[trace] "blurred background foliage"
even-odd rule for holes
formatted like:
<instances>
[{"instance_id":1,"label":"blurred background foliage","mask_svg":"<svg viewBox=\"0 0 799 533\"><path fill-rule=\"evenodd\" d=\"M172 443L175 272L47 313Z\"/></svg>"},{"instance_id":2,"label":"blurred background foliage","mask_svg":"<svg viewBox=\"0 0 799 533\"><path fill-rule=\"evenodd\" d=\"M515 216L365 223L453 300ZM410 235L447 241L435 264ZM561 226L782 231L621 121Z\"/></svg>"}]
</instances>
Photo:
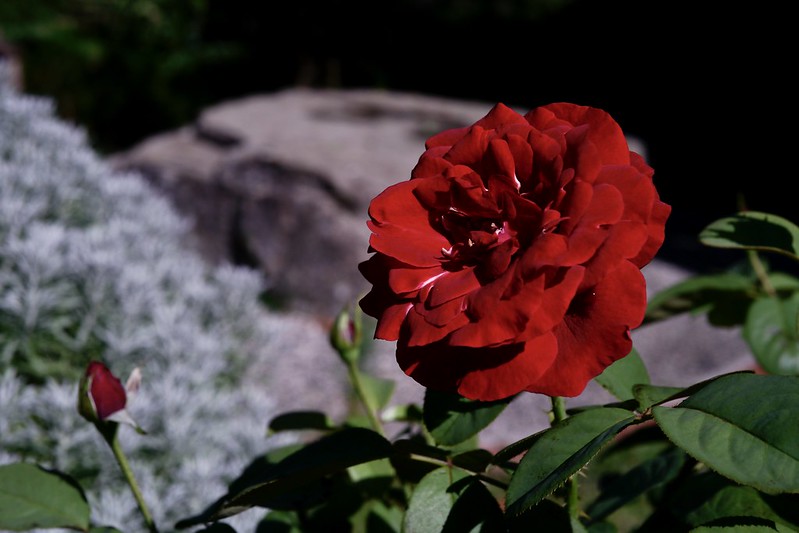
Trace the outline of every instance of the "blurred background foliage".
<instances>
[{"instance_id":1,"label":"blurred background foliage","mask_svg":"<svg viewBox=\"0 0 799 533\"><path fill-rule=\"evenodd\" d=\"M799 122L797 106L792 105L798 88L793 75L797 48L790 3L767 0L756 3L688 2L673 0L317 0L258 2L237 0L1 0L0 32L24 63L24 91L55 97L60 115L85 127L100 153L122 150L151 134L189 123L203 107L241 96L293 87L372 87L507 104L523 109L562 100L606 109L627 132L643 140L663 198L676 207L670 221L672 236L661 254L679 253L684 263L700 264L709 253L696 243L696 236L708 221L737 211L740 205L796 219L792 189L794 174L783 157L796 145L796 133L784 126Z\"/></svg>"},{"instance_id":2,"label":"blurred background foliage","mask_svg":"<svg viewBox=\"0 0 799 533\"><path fill-rule=\"evenodd\" d=\"M435 50L424 51L431 35L456 32L466 39L472 26L485 23L505 25L533 22L569 4L573 0L505 0L497 2L450 0L435 3L423 0L393 0L379 4L363 0L318 2L311 0L284 2L248 2L237 0L4 0L0 5L0 30L24 60L24 87L30 92L54 96L61 115L87 127L99 149L122 149L149 134L190 121L202 107L227 98L299 85L328 87L361 86L430 90L455 96L481 97L480 90L457 90L433 79L430 84L409 75L420 54L436 54ZM419 25L419 31L406 31Z\"/></svg>"}]
</instances>

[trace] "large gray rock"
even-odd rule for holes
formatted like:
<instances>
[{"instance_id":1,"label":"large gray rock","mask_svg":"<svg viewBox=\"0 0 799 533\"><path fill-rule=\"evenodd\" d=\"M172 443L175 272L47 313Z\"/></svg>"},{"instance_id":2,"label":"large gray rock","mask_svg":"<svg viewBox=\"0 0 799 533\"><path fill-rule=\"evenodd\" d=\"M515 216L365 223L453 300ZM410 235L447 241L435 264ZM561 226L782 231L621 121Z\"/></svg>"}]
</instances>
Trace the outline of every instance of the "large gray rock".
<instances>
[{"instance_id":1,"label":"large gray rock","mask_svg":"<svg viewBox=\"0 0 799 533\"><path fill-rule=\"evenodd\" d=\"M375 90L317 90L295 89L224 103L204 111L194 124L152 138L111 160L117 167L140 171L169 196L181 212L194 221L198 247L209 261L246 264L262 271L274 297L286 303L286 311L307 322L308 338L322 338L333 315L368 289L356 266L367 257L367 210L370 200L391 184L408 179L428 136L445 128L468 125L484 115L492 104L456 101L416 94L401 94ZM710 328L703 317L683 316L635 330L634 341L657 385L685 386L719 373L751 366L753 361L737 330ZM331 349L321 354L317 343L306 359L265 363L264 374L285 373L285 398L295 398L285 409L320 409L340 417L346 409L346 397L330 398L330 389L319 385L326 380L344 380ZM518 398L483 437L485 447L496 448L546 426L549 398L531 394ZM396 402L421 402L424 390L400 371L393 357L394 344L376 340L368 364L376 374L397 380ZM683 279L691 273L676 265L655 261L644 269L651 294ZM582 396L571 401L572 405L610 401L611 397L593 383Z\"/></svg>"},{"instance_id":2,"label":"large gray rock","mask_svg":"<svg viewBox=\"0 0 799 533\"><path fill-rule=\"evenodd\" d=\"M443 99L378 91L329 91L289 90L275 94L246 98L207 109L194 124L154 137L111 160L120 168L138 170L169 195L182 213L194 220L199 249L212 262L226 261L253 266L263 271L274 297L292 308L331 316L367 288L355 265L367 257L367 210L370 200L389 185L408 178L428 136L444 128L470 124L490 110L487 104L454 102Z\"/></svg>"}]
</instances>

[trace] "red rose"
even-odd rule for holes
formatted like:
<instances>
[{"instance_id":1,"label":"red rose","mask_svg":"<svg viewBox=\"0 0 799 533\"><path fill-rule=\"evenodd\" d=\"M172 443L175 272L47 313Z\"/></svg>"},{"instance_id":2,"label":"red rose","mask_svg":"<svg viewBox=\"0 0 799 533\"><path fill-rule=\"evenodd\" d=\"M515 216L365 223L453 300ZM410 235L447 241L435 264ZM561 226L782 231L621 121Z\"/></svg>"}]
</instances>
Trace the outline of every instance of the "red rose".
<instances>
[{"instance_id":1,"label":"red rose","mask_svg":"<svg viewBox=\"0 0 799 533\"><path fill-rule=\"evenodd\" d=\"M577 396L591 379L631 350L630 330L641 324L646 306L646 286L640 269L651 260L662 243L670 206L661 202L652 181L653 171L628 145L619 125L603 110L563 103L536 108L523 116L500 103L471 127L445 131L430 138L409 180L387 188L370 203L370 257L359 269L373 287L360 303L364 312L378 319L376 338L397 341L397 360L404 371L424 386L486 401L504 398L526 391L556 396Z\"/></svg>"}]
</instances>

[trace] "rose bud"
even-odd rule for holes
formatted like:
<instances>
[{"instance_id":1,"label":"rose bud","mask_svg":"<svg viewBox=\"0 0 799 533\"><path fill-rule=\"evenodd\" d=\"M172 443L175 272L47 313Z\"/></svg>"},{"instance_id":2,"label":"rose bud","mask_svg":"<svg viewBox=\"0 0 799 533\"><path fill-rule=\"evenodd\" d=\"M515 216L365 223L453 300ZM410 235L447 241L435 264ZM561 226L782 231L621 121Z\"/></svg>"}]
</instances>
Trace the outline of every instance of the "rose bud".
<instances>
[{"instance_id":1,"label":"rose bud","mask_svg":"<svg viewBox=\"0 0 799 533\"><path fill-rule=\"evenodd\" d=\"M630 331L641 324L646 307L646 283L641 271L662 245L670 207L661 201L652 181L654 172L640 155L631 151L619 125L603 110L567 103L555 103L521 114L499 103L473 126L447 130L431 137L408 180L391 186L372 200L369 208L370 258L359 265L372 290L359 302L365 313L378 319L374 337L396 342L396 357L403 371L430 389L455 392L469 399L489 401L506 398L523 391L554 396L579 396L589 381L632 350Z\"/></svg>"},{"instance_id":2,"label":"rose bud","mask_svg":"<svg viewBox=\"0 0 799 533\"><path fill-rule=\"evenodd\" d=\"M362 312L357 306L353 311L346 307L338 314L330 331L330 340L332 345L343 359L347 362L356 362L359 356L362 339Z\"/></svg>"},{"instance_id":3,"label":"rose bud","mask_svg":"<svg viewBox=\"0 0 799 533\"><path fill-rule=\"evenodd\" d=\"M133 370L125 388L116 376L103 364L93 360L88 366L79 386L78 411L86 419L97 424L103 424L109 422L128 424L141 431L126 409L128 398L137 392L142 377L138 368Z\"/></svg>"}]
</instances>

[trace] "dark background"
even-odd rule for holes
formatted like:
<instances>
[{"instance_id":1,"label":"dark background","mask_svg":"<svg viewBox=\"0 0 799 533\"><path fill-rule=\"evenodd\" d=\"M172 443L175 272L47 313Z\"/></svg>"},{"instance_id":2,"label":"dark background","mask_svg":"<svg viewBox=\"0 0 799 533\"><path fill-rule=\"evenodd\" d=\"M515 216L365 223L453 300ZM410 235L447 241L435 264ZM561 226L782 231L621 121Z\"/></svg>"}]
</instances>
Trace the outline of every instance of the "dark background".
<instances>
[{"instance_id":1,"label":"dark background","mask_svg":"<svg viewBox=\"0 0 799 533\"><path fill-rule=\"evenodd\" d=\"M609 111L627 133L643 139L661 197L674 207L661 257L701 270L712 270L741 255L706 249L695 238L704 225L745 207L774 213L799 222L794 209L797 143L796 25L787 3L676 2L636 0L385 0L255 2L240 0L36 0L3 0L0 4L0 29L23 60L26 91L56 97L61 115L87 128L97 149L106 153L123 149L151 134L190 122L201 108L229 98L301 85L323 87L372 87L507 104L525 109L560 100L599 107Z\"/></svg>"}]
</instances>

